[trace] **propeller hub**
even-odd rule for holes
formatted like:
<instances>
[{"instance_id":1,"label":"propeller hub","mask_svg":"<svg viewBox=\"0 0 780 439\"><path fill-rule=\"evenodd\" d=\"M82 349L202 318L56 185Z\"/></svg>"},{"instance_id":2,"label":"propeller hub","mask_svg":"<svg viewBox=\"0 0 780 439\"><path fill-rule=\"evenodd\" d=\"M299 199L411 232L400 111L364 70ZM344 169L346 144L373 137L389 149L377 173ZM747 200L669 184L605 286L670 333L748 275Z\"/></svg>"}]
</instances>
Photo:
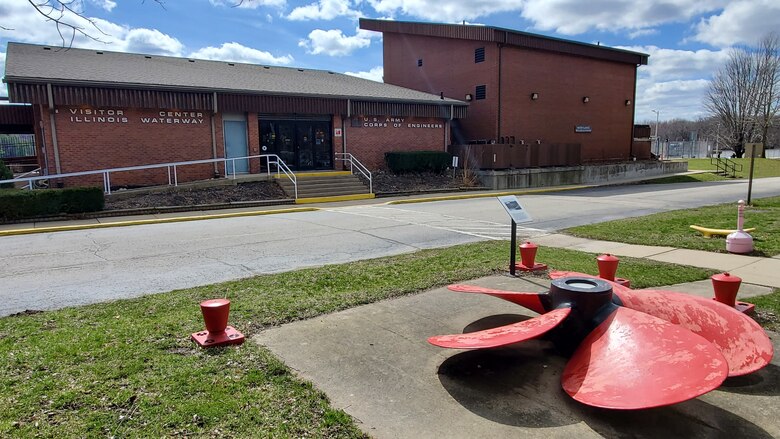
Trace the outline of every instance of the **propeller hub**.
<instances>
[{"instance_id":1,"label":"propeller hub","mask_svg":"<svg viewBox=\"0 0 780 439\"><path fill-rule=\"evenodd\" d=\"M606 305L612 302L612 286L607 282L599 279L579 277L565 277L552 281L550 292L554 308L568 304L581 318L588 319L592 318Z\"/></svg>"}]
</instances>

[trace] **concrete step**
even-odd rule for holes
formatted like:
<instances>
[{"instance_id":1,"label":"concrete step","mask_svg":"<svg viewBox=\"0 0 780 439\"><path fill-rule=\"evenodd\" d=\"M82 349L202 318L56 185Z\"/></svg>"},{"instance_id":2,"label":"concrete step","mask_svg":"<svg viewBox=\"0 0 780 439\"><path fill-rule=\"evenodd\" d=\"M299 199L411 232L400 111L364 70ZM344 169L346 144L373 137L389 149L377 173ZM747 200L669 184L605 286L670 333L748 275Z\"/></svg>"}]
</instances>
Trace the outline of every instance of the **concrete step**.
<instances>
[{"instance_id":1,"label":"concrete step","mask_svg":"<svg viewBox=\"0 0 780 439\"><path fill-rule=\"evenodd\" d=\"M308 175L304 174L298 175L298 198L310 198L314 199L338 197L343 196L364 195L368 194L368 187L356 176L351 174L335 173L324 176L319 173L315 175ZM295 193L293 182L286 178L279 178L277 181L282 188L290 197L294 197Z\"/></svg>"}]
</instances>

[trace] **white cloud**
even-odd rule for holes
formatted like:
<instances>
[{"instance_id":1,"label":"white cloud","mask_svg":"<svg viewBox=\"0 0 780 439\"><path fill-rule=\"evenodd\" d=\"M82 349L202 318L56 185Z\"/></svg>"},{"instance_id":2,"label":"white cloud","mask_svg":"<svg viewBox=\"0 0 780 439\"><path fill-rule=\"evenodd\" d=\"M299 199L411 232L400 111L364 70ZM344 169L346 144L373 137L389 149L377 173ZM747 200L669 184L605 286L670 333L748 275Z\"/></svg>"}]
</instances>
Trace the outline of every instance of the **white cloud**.
<instances>
[{"instance_id":1,"label":"white cloud","mask_svg":"<svg viewBox=\"0 0 780 439\"><path fill-rule=\"evenodd\" d=\"M707 111L703 104L703 98L711 82L707 79L685 80L679 80L655 83L647 79L639 79L637 84L636 113L636 119L637 123L656 119L656 115L651 110L655 109L660 112L660 120L666 120L678 118L694 120L707 115Z\"/></svg>"},{"instance_id":2,"label":"white cloud","mask_svg":"<svg viewBox=\"0 0 780 439\"><path fill-rule=\"evenodd\" d=\"M346 56L358 49L370 46L372 36L373 38L379 36L374 32L358 29L354 36L347 36L339 29L326 30L316 29L309 33L307 40L300 40L298 45L306 49L309 54L323 54L331 56Z\"/></svg>"},{"instance_id":3,"label":"white cloud","mask_svg":"<svg viewBox=\"0 0 780 439\"><path fill-rule=\"evenodd\" d=\"M281 8L286 7L286 0L215 0L208 0L214 6L218 6L235 7L245 9L255 9L266 6L270 7Z\"/></svg>"},{"instance_id":4,"label":"white cloud","mask_svg":"<svg viewBox=\"0 0 780 439\"><path fill-rule=\"evenodd\" d=\"M177 39L154 29L132 28L98 18L84 18L70 12L65 12L62 17L64 21L83 30L90 36L69 32L66 28L62 28L62 36L55 25L35 11L26 0L4 0L0 5L0 25L7 29L0 28L0 37L15 41L56 46L61 45L69 46L73 37L73 48L96 48L114 51L138 51L175 56L180 56L183 46Z\"/></svg>"},{"instance_id":5,"label":"white cloud","mask_svg":"<svg viewBox=\"0 0 780 439\"><path fill-rule=\"evenodd\" d=\"M687 51L661 48L654 46L621 48L650 54L648 66L640 66L638 73L636 107L636 121L655 120L655 115L651 110L660 110L660 119L665 120L676 118L693 119L705 116L707 112L704 106L704 97L709 86L711 77L728 59L728 50L707 50Z\"/></svg>"},{"instance_id":6,"label":"white cloud","mask_svg":"<svg viewBox=\"0 0 780 439\"><path fill-rule=\"evenodd\" d=\"M719 15L715 15L701 20L696 27L697 32L695 40L720 47L724 47L740 43L755 44L767 33L780 30L780 3L776 0L742 0L730 2Z\"/></svg>"},{"instance_id":7,"label":"white cloud","mask_svg":"<svg viewBox=\"0 0 780 439\"><path fill-rule=\"evenodd\" d=\"M346 76L347 75L358 77L378 82L383 82L383 66L377 66L372 68L368 71L350 72L345 72Z\"/></svg>"},{"instance_id":8,"label":"white cloud","mask_svg":"<svg viewBox=\"0 0 780 439\"><path fill-rule=\"evenodd\" d=\"M208 47L202 48L190 54L189 57L194 58L216 60L240 62L259 64L286 65L293 62L293 56L287 55L276 57L268 52L247 47L235 42L224 43L219 47Z\"/></svg>"},{"instance_id":9,"label":"white cloud","mask_svg":"<svg viewBox=\"0 0 780 439\"><path fill-rule=\"evenodd\" d=\"M506 0L502 1L490 0L451 0L447 1L435 0L368 0L369 4L379 13L394 16L399 13L413 17L434 21L459 22L498 13L519 12L526 0Z\"/></svg>"},{"instance_id":10,"label":"white cloud","mask_svg":"<svg viewBox=\"0 0 780 439\"><path fill-rule=\"evenodd\" d=\"M109 12L111 12L117 5L118 4L114 1L110 0L90 0L90 4L91 3Z\"/></svg>"},{"instance_id":11,"label":"white cloud","mask_svg":"<svg viewBox=\"0 0 780 439\"><path fill-rule=\"evenodd\" d=\"M128 31L124 37L124 44L123 51L156 54L170 56L178 56L182 53L183 45L178 40L155 29L136 28Z\"/></svg>"},{"instance_id":12,"label":"white cloud","mask_svg":"<svg viewBox=\"0 0 780 439\"><path fill-rule=\"evenodd\" d=\"M523 6L522 17L532 21L537 29L550 30L569 35L580 34L592 29L607 31L648 29L664 23L683 22L699 14L717 10L728 2L724 0L681 0L637 2L633 0L593 0L586 2L578 0L527 0Z\"/></svg>"},{"instance_id":13,"label":"white cloud","mask_svg":"<svg viewBox=\"0 0 780 439\"><path fill-rule=\"evenodd\" d=\"M287 17L290 20L298 21L313 20L331 20L338 17L350 17L355 18L360 16L360 12L356 10L352 9L352 0L318 0L317 3L312 3L308 5L294 8Z\"/></svg>"}]
</instances>

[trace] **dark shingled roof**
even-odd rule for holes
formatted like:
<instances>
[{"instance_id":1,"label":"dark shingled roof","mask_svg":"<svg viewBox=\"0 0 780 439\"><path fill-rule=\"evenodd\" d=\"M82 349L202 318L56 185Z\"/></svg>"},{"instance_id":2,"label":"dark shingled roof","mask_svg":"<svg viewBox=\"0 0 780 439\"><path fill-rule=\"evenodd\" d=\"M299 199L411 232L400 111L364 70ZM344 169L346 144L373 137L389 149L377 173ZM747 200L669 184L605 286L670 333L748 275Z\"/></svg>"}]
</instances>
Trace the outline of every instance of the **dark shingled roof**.
<instances>
[{"instance_id":1,"label":"dark shingled roof","mask_svg":"<svg viewBox=\"0 0 780 439\"><path fill-rule=\"evenodd\" d=\"M406 88L327 71L216 61L82 49L72 49L8 42L4 83L46 83L98 87L131 88L152 88L182 91L215 91L245 94L286 95L430 104L468 105L464 102Z\"/></svg>"}]
</instances>

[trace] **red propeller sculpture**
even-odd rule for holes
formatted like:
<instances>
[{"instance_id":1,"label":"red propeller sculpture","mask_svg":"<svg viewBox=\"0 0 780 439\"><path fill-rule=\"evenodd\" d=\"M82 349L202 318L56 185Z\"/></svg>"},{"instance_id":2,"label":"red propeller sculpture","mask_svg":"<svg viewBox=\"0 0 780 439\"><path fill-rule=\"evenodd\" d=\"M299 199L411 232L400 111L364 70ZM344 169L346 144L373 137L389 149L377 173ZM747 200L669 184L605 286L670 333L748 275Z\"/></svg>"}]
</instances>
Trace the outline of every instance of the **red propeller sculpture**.
<instances>
[{"instance_id":1,"label":"red propeller sculpture","mask_svg":"<svg viewBox=\"0 0 780 439\"><path fill-rule=\"evenodd\" d=\"M635 290L586 274L570 272L553 272L550 291L541 293L505 291L466 285L450 285L449 289L457 292L487 294L518 304L542 315L521 322L472 333L436 336L427 339L431 344L442 347L460 349L482 349L509 345L542 336L551 340L561 352L571 357L562 374L562 388L575 400L588 405L612 409L643 409L673 404L694 398L717 388L728 377L751 373L767 365L773 356L772 344L764 331L755 321L732 308L715 301L670 291L656 290Z\"/></svg>"}]
</instances>

